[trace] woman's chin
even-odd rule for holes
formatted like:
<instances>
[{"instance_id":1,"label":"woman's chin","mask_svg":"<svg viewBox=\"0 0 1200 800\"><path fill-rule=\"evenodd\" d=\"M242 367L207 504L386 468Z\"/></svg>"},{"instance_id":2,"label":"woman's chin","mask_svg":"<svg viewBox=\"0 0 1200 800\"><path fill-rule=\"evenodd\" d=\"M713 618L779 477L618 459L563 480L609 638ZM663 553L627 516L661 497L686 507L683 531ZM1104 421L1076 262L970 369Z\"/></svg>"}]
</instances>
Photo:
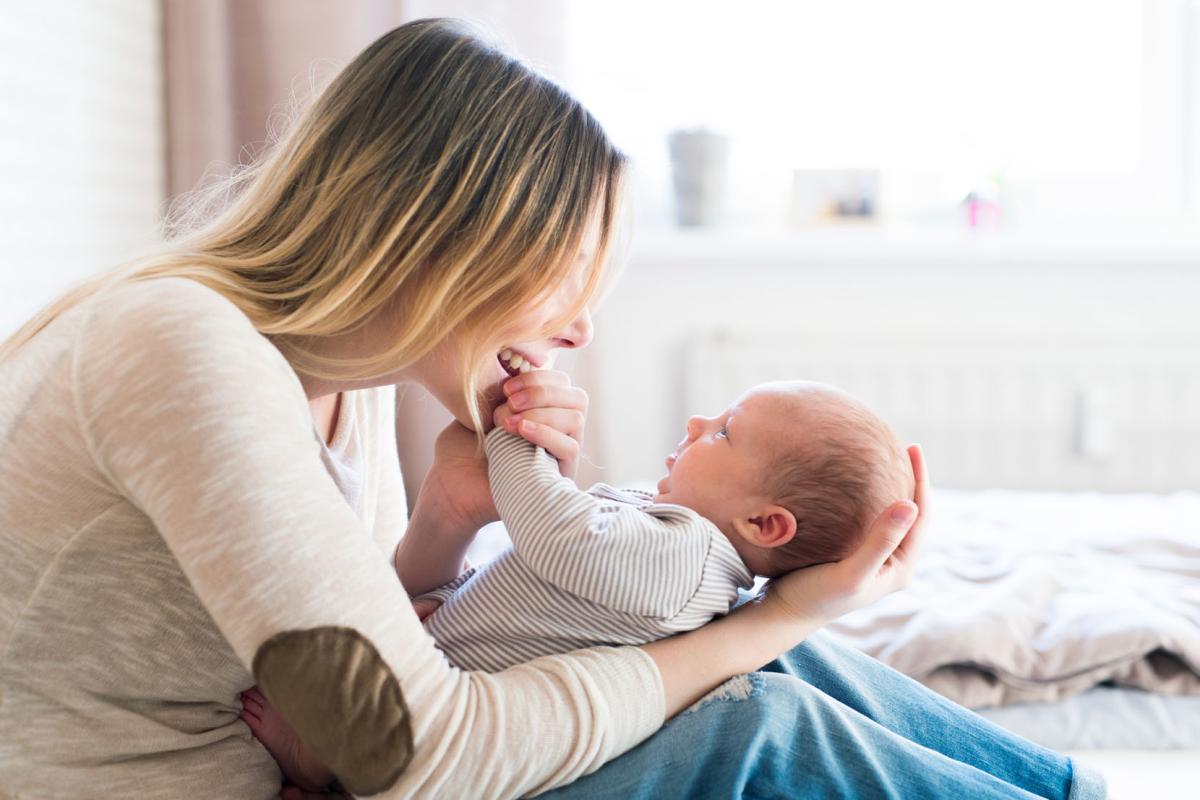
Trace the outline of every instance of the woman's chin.
<instances>
[{"instance_id":1,"label":"woman's chin","mask_svg":"<svg viewBox=\"0 0 1200 800\"><path fill-rule=\"evenodd\" d=\"M497 361L495 371L487 376L486 383L482 383L479 388L480 396L480 404L479 411L485 432L493 427L493 416L496 409L505 402L506 398L503 389L504 383L511 377ZM460 403L462 410L450 409L459 422L470 429L474 430L474 424L471 420L464 404Z\"/></svg>"}]
</instances>

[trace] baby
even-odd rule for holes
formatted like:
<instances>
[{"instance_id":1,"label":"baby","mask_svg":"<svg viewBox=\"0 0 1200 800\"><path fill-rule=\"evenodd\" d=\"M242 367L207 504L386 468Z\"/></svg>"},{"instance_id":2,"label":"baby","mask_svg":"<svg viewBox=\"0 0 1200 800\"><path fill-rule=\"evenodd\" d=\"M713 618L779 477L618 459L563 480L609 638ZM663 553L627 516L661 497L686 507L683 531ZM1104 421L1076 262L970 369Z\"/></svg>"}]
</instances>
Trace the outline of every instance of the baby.
<instances>
[{"instance_id":1,"label":"baby","mask_svg":"<svg viewBox=\"0 0 1200 800\"><path fill-rule=\"evenodd\" d=\"M803 567L840 560L858 547L873 519L895 500L913 498L914 483L909 458L888 426L852 396L821 383L785 382L753 387L719 416L689 418L685 437L665 461L669 473L659 480L656 494L598 484L585 492L560 475L555 461L542 450L499 428L488 433L485 442L491 490L513 545L492 562L418 598L443 601L424 624L453 665L466 669L496 671L539 656L604 644L641 644L698 627L731 607L757 576L772 577Z\"/></svg>"},{"instance_id":2,"label":"baby","mask_svg":"<svg viewBox=\"0 0 1200 800\"><path fill-rule=\"evenodd\" d=\"M914 482L909 459L891 429L858 400L825 384L785 381L753 387L717 417L692 417L686 423L686 436L666 459L667 474L659 480L656 493L615 489L600 483L585 492L559 473L558 464L545 451L498 427L485 436L490 487L513 544L492 562L418 598L443 601L424 624L452 664L464 669L495 671L538 657L598 645L641 644L695 628L728 611L756 576L772 577L811 565L840 560L857 548L874 518L896 500L913 498ZM327 778L317 764L307 764L301 773ZM288 776L300 783L294 763Z\"/></svg>"}]
</instances>

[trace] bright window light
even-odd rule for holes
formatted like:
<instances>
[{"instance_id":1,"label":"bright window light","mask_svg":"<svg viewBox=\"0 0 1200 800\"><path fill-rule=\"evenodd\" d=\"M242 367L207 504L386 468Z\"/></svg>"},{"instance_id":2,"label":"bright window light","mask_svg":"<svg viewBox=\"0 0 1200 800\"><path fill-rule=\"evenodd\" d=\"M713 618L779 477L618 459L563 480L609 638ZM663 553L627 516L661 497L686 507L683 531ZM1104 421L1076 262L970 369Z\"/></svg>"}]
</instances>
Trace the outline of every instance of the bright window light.
<instances>
[{"instance_id":1,"label":"bright window light","mask_svg":"<svg viewBox=\"0 0 1200 800\"><path fill-rule=\"evenodd\" d=\"M1124 213L1134 207L1178 212L1180 192L1169 172L1187 161L1180 138L1180 46L1176 19L1137 0L1008 0L1001 3L970 0L841 0L835 3L606 0L568 3L565 80L639 164L642 203L666 205L669 191L667 136L674 129L703 127L730 136L730 197L735 216L783 216L793 169L878 169L892 210L914 219L940 202L946 204L983 184L998 185L1023 202L1030 218ZM1174 9L1171 1L1149 4Z\"/></svg>"}]
</instances>

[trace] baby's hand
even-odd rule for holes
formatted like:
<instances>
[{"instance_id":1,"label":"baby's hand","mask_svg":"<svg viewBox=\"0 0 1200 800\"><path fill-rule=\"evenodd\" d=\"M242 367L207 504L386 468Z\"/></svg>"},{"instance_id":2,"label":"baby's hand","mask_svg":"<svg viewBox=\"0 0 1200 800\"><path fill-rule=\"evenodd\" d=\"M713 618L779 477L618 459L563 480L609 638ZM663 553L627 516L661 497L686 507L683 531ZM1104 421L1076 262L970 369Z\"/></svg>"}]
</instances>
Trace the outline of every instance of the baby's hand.
<instances>
[{"instance_id":1,"label":"baby's hand","mask_svg":"<svg viewBox=\"0 0 1200 800\"><path fill-rule=\"evenodd\" d=\"M494 424L543 448L559 461L561 474L573 478L577 471L588 407L588 395L583 389L571 385L571 379L565 372L554 370L534 370L509 379L502 385L507 401L497 408L494 414Z\"/></svg>"},{"instance_id":2,"label":"baby's hand","mask_svg":"<svg viewBox=\"0 0 1200 800\"><path fill-rule=\"evenodd\" d=\"M334 776L306 746L255 686L241 693L243 708L240 717L250 728L254 736L271 754L289 781L305 790L320 791L334 780Z\"/></svg>"}]
</instances>

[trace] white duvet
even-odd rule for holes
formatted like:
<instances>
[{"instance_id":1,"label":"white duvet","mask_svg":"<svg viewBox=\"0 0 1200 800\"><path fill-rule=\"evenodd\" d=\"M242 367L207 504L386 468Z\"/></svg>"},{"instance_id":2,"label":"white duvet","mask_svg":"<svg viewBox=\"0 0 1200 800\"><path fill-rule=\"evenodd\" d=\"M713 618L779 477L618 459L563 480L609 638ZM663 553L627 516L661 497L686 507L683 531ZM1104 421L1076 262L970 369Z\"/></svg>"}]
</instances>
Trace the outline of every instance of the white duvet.
<instances>
[{"instance_id":1,"label":"white duvet","mask_svg":"<svg viewBox=\"0 0 1200 800\"><path fill-rule=\"evenodd\" d=\"M1103 683L1181 695L1200 695L1200 493L1181 493L1167 496L1078 493L964 492L941 490L935 495L935 513L913 586L840 620L829 628L843 639L962 704L975 708L1062 699Z\"/></svg>"}]
</instances>

